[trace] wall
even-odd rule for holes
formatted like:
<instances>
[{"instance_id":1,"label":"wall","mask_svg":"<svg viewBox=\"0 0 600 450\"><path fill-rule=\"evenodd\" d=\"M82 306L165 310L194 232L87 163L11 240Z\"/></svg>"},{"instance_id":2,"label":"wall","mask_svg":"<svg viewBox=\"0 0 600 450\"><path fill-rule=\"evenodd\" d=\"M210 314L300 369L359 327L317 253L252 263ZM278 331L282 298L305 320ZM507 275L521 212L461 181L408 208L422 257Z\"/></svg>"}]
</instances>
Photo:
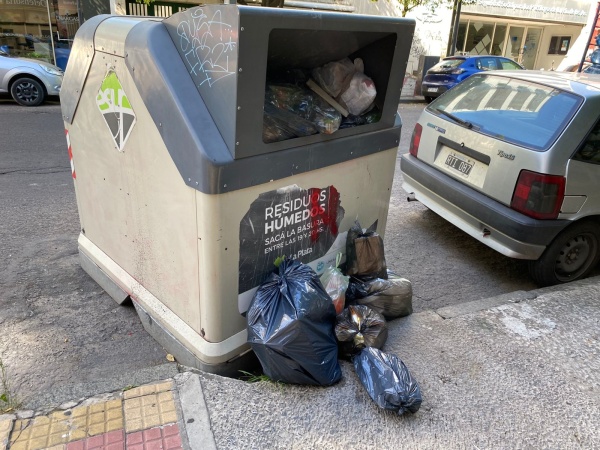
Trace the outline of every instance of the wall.
<instances>
[{"instance_id":1,"label":"wall","mask_svg":"<svg viewBox=\"0 0 600 450\"><path fill-rule=\"evenodd\" d=\"M554 26L545 26L540 44L540 48L535 66L536 69L550 70L552 69L557 70L561 62L565 59L565 55L556 55L558 54L549 55L548 52L550 41L553 36L571 36L571 46L574 44L581 31L581 26L558 25Z\"/></svg>"},{"instance_id":2,"label":"wall","mask_svg":"<svg viewBox=\"0 0 600 450\"><path fill-rule=\"evenodd\" d=\"M450 8L441 7L434 14L428 8L422 7L409 12L406 17L416 20L415 33L407 66L407 71L401 96L405 97L413 95L418 86L422 74L417 72L420 55L437 56L445 56L451 24L452 12ZM376 1L362 0L354 0L355 13L360 14L391 16L401 17L402 12L398 0L380 0Z\"/></svg>"}]
</instances>

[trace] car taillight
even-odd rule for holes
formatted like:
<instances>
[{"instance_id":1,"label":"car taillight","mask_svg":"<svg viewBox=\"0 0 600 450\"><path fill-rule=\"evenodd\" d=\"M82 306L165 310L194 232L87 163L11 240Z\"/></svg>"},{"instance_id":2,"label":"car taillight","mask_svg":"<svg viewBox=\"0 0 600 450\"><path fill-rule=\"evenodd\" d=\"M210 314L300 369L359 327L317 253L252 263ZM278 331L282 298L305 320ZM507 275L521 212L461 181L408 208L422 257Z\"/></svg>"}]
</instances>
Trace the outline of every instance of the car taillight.
<instances>
[{"instance_id":1,"label":"car taillight","mask_svg":"<svg viewBox=\"0 0 600 450\"><path fill-rule=\"evenodd\" d=\"M538 219L553 219L557 218L564 198L565 184L565 180L564 176L548 175L523 170L520 174L513 195L511 203L511 208L531 217Z\"/></svg>"},{"instance_id":2,"label":"car taillight","mask_svg":"<svg viewBox=\"0 0 600 450\"><path fill-rule=\"evenodd\" d=\"M422 130L422 126L418 123L417 123L412 134L411 141L409 149L409 152L412 156L417 157L419 145L420 145L420 141Z\"/></svg>"},{"instance_id":3,"label":"car taillight","mask_svg":"<svg viewBox=\"0 0 600 450\"><path fill-rule=\"evenodd\" d=\"M450 72L451 74L455 74L457 75L461 74L465 72L465 69L462 69L458 68L460 69L455 69Z\"/></svg>"}]
</instances>

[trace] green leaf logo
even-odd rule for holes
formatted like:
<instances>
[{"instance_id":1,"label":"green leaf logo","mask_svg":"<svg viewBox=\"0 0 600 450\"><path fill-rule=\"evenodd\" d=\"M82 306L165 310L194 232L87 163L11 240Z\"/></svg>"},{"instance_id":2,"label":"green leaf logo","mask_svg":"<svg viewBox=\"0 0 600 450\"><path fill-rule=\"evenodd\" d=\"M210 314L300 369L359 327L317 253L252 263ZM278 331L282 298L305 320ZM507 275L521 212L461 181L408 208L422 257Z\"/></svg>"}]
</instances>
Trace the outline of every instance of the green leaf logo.
<instances>
[{"instance_id":1,"label":"green leaf logo","mask_svg":"<svg viewBox=\"0 0 600 450\"><path fill-rule=\"evenodd\" d=\"M97 98L97 104L107 124L118 150L122 152L126 142L136 121L136 117L123 88L114 70L109 70L100 88Z\"/></svg>"}]
</instances>

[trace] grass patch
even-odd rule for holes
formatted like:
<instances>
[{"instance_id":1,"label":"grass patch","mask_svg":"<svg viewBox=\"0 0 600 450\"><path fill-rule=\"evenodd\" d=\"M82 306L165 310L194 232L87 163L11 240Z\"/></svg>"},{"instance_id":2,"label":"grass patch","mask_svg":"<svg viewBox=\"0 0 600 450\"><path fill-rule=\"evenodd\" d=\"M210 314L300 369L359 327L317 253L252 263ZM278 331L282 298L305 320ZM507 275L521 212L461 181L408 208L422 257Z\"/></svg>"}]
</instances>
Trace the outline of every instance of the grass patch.
<instances>
[{"instance_id":1,"label":"grass patch","mask_svg":"<svg viewBox=\"0 0 600 450\"><path fill-rule=\"evenodd\" d=\"M261 374L256 374L249 372L241 370L238 371L242 374L240 377L241 380L251 383L260 382L272 381L267 375Z\"/></svg>"},{"instance_id":2,"label":"grass patch","mask_svg":"<svg viewBox=\"0 0 600 450\"><path fill-rule=\"evenodd\" d=\"M0 358L0 414L8 413L13 412L17 410L21 407L21 402L11 388L9 379L6 367L3 362L2 358Z\"/></svg>"}]
</instances>

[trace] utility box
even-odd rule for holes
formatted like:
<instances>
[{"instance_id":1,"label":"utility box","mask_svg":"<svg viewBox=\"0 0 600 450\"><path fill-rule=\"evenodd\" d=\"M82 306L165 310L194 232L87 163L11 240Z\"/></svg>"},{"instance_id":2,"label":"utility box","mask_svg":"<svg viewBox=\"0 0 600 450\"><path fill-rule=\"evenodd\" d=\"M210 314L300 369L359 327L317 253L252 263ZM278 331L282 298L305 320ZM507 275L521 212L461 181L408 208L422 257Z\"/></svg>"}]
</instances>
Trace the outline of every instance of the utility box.
<instances>
[{"instance_id":1,"label":"utility box","mask_svg":"<svg viewBox=\"0 0 600 450\"><path fill-rule=\"evenodd\" d=\"M100 15L85 22L77 33L63 84L61 100L81 224L78 243L82 267L119 303L130 297L147 331L184 365L226 375L235 373L249 353L244 315L255 292L281 255L296 258L321 273L345 248L346 233L356 220L384 235L401 127L397 109L415 24L409 19L233 5L199 6L163 19ZM275 79L304 72L347 57L353 61L360 58L377 91L374 106L380 119L330 132L271 141L263 136L267 121L265 99Z\"/></svg>"}]
</instances>

